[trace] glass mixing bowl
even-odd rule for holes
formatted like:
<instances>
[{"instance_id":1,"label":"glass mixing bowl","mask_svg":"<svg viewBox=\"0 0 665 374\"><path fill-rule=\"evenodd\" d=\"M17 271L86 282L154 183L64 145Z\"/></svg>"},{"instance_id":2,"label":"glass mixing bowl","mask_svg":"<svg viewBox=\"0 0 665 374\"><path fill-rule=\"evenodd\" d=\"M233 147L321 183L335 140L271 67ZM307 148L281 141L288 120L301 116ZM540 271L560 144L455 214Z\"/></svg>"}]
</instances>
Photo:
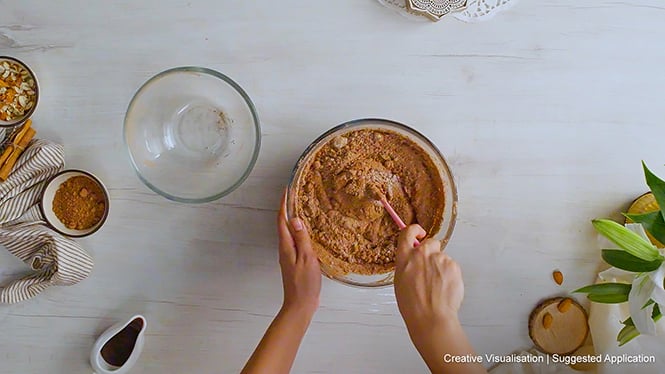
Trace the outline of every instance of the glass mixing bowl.
<instances>
[{"instance_id":1,"label":"glass mixing bowl","mask_svg":"<svg viewBox=\"0 0 665 374\"><path fill-rule=\"evenodd\" d=\"M198 67L179 67L162 72L151 78L139 89L130 102L124 122L124 136L132 164L141 180L152 190L171 200L187 203L200 203L212 201L227 195L239 186L249 175L258 157L261 137L258 115L250 98L240 86L228 77L214 70Z\"/></svg>"},{"instance_id":2,"label":"glass mixing bowl","mask_svg":"<svg viewBox=\"0 0 665 374\"><path fill-rule=\"evenodd\" d=\"M384 119L360 119L341 124L324 133L307 147L297 162L292 172L287 195L287 213L289 218L294 217L296 198L298 194L298 182L315 154L327 143L338 136L343 135L349 132L364 129L377 129L393 131L411 140L423 149L429 156L435 165L443 183L445 203L443 213L443 219L438 232L433 235L434 238L440 240L442 244L441 249L444 249L452 235L456 221L457 213L457 193L453 176L447 163L437 147L423 135L411 128L400 123ZM352 273L340 275L334 269L330 269L327 264L321 262L321 268L323 275L347 285L362 287L385 287L393 284L394 276L394 270L384 274L368 275Z\"/></svg>"}]
</instances>

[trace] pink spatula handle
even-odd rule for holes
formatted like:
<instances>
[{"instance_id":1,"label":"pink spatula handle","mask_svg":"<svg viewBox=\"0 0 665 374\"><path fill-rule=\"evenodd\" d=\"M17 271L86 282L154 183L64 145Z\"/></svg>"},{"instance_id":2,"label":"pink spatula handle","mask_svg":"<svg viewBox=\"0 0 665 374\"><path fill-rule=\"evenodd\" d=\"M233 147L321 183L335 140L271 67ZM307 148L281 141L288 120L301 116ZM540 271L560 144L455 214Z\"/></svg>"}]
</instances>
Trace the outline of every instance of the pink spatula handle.
<instances>
[{"instance_id":1,"label":"pink spatula handle","mask_svg":"<svg viewBox=\"0 0 665 374\"><path fill-rule=\"evenodd\" d=\"M399 228L401 230L402 230L407 227L406 225L392 207L388 202L385 197L381 197L381 202L384 207L393 220ZM416 238L414 241L414 247L416 247L420 245L420 243Z\"/></svg>"}]
</instances>

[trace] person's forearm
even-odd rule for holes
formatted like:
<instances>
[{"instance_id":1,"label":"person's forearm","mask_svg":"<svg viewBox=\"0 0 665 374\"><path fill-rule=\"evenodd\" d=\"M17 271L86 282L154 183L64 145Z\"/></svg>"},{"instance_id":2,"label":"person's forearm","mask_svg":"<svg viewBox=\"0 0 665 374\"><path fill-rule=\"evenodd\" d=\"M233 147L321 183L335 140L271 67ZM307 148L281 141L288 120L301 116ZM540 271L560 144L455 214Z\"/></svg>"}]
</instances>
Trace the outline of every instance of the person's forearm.
<instances>
[{"instance_id":1,"label":"person's forearm","mask_svg":"<svg viewBox=\"0 0 665 374\"><path fill-rule=\"evenodd\" d=\"M443 373L450 374L461 373L466 374L483 373L487 373L486 369L479 363L454 363L454 357L475 357L476 354L467 337L459 321L455 318L441 320L431 325L425 326L420 326L409 329L409 333L414 344L433 374L438 374Z\"/></svg>"},{"instance_id":2,"label":"person's forearm","mask_svg":"<svg viewBox=\"0 0 665 374\"><path fill-rule=\"evenodd\" d=\"M295 359L299 346L312 319L313 313L305 308L283 307L273 321L241 373L246 374L271 373L289 373Z\"/></svg>"}]
</instances>

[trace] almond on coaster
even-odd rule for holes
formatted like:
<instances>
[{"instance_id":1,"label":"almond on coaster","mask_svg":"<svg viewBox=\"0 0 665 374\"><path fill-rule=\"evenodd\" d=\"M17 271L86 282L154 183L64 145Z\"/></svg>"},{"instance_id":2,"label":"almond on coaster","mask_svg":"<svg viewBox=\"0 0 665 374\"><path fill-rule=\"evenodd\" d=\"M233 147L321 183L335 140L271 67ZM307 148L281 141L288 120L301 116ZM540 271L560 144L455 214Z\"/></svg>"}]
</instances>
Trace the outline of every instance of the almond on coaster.
<instances>
[{"instance_id":1,"label":"almond on coaster","mask_svg":"<svg viewBox=\"0 0 665 374\"><path fill-rule=\"evenodd\" d=\"M572 306L573 300L569 298L565 298L558 304L557 309L562 313L566 313Z\"/></svg>"},{"instance_id":2,"label":"almond on coaster","mask_svg":"<svg viewBox=\"0 0 665 374\"><path fill-rule=\"evenodd\" d=\"M543 326L545 329L549 329L551 327L553 322L553 318L551 314L550 313L546 313L543 317Z\"/></svg>"}]
</instances>

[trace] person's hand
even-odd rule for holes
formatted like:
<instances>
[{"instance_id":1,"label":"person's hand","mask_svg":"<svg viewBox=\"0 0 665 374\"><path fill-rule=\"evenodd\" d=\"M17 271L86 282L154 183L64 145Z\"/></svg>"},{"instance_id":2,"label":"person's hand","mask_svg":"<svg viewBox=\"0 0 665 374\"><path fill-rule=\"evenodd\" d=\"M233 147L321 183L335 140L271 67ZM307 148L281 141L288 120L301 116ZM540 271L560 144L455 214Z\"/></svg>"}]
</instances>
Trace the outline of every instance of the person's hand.
<instances>
[{"instance_id":1,"label":"person's hand","mask_svg":"<svg viewBox=\"0 0 665 374\"><path fill-rule=\"evenodd\" d=\"M463 373L467 374L488 373L481 363L448 362L444 360L445 355L460 356L475 355L475 352L458 318L458 314L464 295L464 288L461 271L457 263L441 251L441 242L431 239L424 240L419 246L414 247L415 239L423 239L427 233L418 225L412 225L401 231L396 254L395 293L399 309L403 317L411 339L432 373Z\"/></svg>"},{"instance_id":2,"label":"person's hand","mask_svg":"<svg viewBox=\"0 0 665 374\"><path fill-rule=\"evenodd\" d=\"M286 216L286 193L284 193L278 218L279 248L279 260L282 276L284 292L283 309L303 311L309 314L310 317L318 309L321 286L321 273L317 256L313 249L310 237L301 219L294 217L288 223Z\"/></svg>"},{"instance_id":3,"label":"person's hand","mask_svg":"<svg viewBox=\"0 0 665 374\"><path fill-rule=\"evenodd\" d=\"M291 369L299 347L318 305L321 286L321 276L318 259L313 249L310 237L302 221L294 217L291 222L287 222L285 204L286 192L282 199L280 211L278 215L279 253L279 260L282 276L284 292L283 306L269 327L252 355L242 370L242 374L277 373L289 373Z\"/></svg>"},{"instance_id":4,"label":"person's hand","mask_svg":"<svg viewBox=\"0 0 665 374\"><path fill-rule=\"evenodd\" d=\"M414 247L415 239L425 238L426 232L420 225L412 225L402 230L399 237L396 256L395 280L394 284L396 297L399 309L411 334L417 333L423 329L431 328L434 324L453 322L458 323L458 314L464 295L464 287L460 268L456 262L440 250L442 245L438 240L430 239L425 240L419 246Z\"/></svg>"}]
</instances>

